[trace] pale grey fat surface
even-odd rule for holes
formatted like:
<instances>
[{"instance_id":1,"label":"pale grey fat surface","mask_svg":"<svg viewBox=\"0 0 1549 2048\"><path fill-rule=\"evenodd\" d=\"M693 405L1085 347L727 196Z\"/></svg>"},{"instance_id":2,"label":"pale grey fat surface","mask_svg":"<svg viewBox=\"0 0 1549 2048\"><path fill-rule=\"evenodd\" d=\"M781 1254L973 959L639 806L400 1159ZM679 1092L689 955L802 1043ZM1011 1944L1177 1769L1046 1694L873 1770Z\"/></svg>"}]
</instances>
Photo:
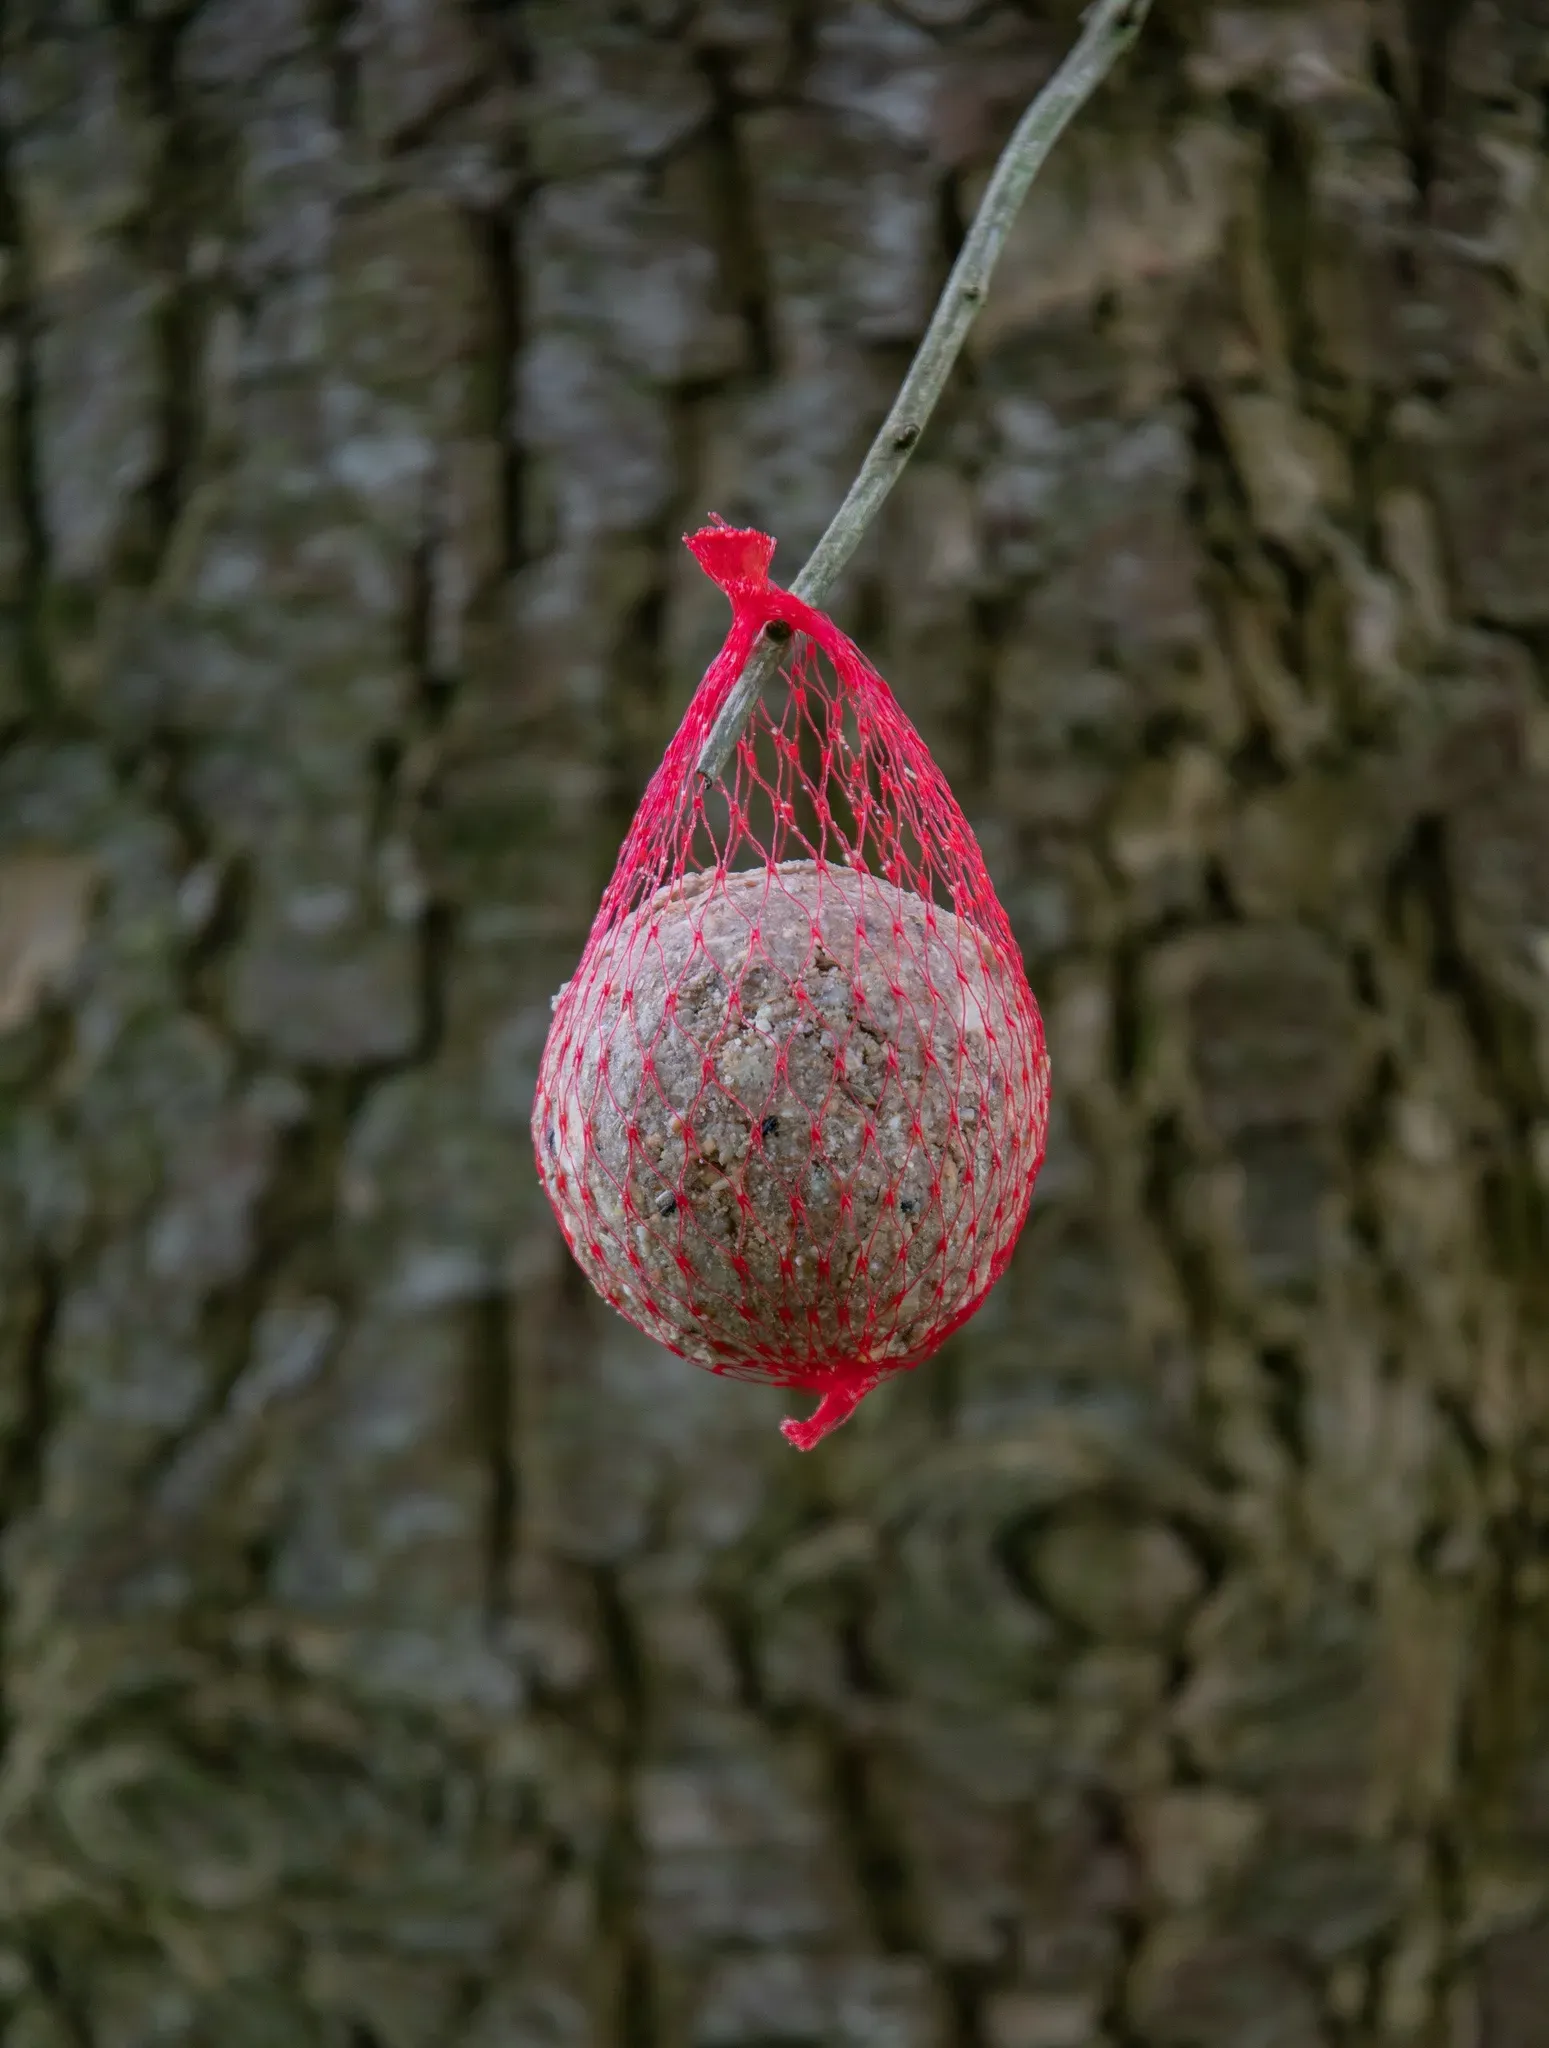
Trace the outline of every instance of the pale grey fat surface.
<instances>
[{"instance_id":1,"label":"pale grey fat surface","mask_svg":"<svg viewBox=\"0 0 1549 2048\"><path fill-rule=\"evenodd\" d=\"M907 1357L986 1286L995 1249L1016 1228L1041 1142L1045 1088L1024 980L969 923L894 885L844 867L800 861L743 872L687 876L624 920L558 1000L537 1103L536 1150L581 1262L601 1291L662 1340L703 1364L770 1370L769 1346L797 1366L862 1354L881 1362Z\"/></svg>"}]
</instances>

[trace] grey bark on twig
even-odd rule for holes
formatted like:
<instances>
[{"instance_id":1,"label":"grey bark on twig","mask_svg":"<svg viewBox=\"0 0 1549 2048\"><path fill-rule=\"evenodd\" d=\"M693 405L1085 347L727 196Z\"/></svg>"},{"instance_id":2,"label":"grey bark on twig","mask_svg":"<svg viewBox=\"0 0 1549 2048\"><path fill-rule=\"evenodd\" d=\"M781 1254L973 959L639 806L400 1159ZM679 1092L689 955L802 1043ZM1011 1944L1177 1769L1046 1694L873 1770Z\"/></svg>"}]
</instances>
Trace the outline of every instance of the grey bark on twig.
<instances>
[{"instance_id":1,"label":"grey bark on twig","mask_svg":"<svg viewBox=\"0 0 1549 2048\"><path fill-rule=\"evenodd\" d=\"M990 278L1026 195L1058 137L1137 36L1151 0L1093 0L1079 38L1065 60L1025 112L1004 149L903 384L841 506L791 588L805 602L820 606L903 470L932 413L986 295ZM766 632L755 648L701 750L697 772L705 783L721 777L755 703L778 665L786 636Z\"/></svg>"}]
</instances>

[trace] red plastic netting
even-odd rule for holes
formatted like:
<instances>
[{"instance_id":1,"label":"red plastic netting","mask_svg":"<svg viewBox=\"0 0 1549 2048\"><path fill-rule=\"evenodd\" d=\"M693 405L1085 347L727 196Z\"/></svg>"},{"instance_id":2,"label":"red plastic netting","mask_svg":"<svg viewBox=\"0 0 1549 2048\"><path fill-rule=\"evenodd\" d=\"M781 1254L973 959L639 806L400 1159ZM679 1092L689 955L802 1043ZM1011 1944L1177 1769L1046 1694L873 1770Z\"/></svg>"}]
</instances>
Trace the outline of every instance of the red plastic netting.
<instances>
[{"instance_id":1,"label":"red plastic netting","mask_svg":"<svg viewBox=\"0 0 1549 2048\"><path fill-rule=\"evenodd\" d=\"M1003 1270L1025 1219L1044 1147L1050 1080L1039 1012L973 833L930 754L880 676L827 618L767 580L773 540L716 524L687 543L733 604L733 623L639 807L574 977L558 995L538 1080L532 1125L542 1179L572 1252L600 1294L648 1335L701 1366L821 1393L812 1419L783 1425L791 1442L809 1449L884 1377L922 1362L974 1312ZM704 786L697 757L763 626L773 621L794 629L788 660L746 727L723 785Z\"/></svg>"}]
</instances>

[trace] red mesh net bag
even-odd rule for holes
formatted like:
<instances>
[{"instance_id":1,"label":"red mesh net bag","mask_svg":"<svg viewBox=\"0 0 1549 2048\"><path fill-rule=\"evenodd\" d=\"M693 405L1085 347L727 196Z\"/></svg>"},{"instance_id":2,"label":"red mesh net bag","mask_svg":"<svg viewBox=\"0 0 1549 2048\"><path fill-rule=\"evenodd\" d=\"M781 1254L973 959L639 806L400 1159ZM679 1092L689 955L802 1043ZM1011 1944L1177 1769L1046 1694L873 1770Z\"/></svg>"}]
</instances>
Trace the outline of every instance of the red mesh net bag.
<instances>
[{"instance_id":1,"label":"red mesh net bag","mask_svg":"<svg viewBox=\"0 0 1549 2048\"><path fill-rule=\"evenodd\" d=\"M1025 1219L1044 1148L1050 1077L1039 1011L975 838L936 764L881 677L826 617L768 580L773 540L716 524L687 543L733 604L733 623L639 807L574 977L559 994L539 1072L532 1125L542 1181L572 1252L602 1297L651 1337L711 1371L768 1380L822 1396L810 1420L783 1425L792 1443L810 1449L884 1377L921 1363L974 1312L1005 1267ZM722 784L706 785L696 770L700 752L763 627L791 628L788 659L748 722Z\"/></svg>"}]
</instances>

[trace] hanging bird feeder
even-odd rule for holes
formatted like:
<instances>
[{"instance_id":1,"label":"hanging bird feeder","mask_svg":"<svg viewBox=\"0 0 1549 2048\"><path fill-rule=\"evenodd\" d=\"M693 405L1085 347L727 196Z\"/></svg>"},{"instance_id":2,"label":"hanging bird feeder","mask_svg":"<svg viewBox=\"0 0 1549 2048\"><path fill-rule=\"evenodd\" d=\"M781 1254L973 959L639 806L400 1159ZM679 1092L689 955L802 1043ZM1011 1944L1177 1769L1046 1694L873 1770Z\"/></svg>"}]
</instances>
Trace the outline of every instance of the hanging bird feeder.
<instances>
[{"instance_id":1,"label":"hanging bird feeder","mask_svg":"<svg viewBox=\"0 0 1549 2048\"><path fill-rule=\"evenodd\" d=\"M543 1181L572 1252L602 1296L652 1338L710 1370L809 1389L822 1397L810 1422L785 1424L787 1437L808 1449L884 1377L922 1362L975 1310L1004 1268L1026 1216L1044 1146L1050 1079L1039 1013L973 833L930 754L881 677L830 620L768 580L773 541L757 533L711 526L688 543L732 601L733 623L638 811L575 976L557 999L536 1093L533 1130ZM739 735L726 788L707 787L697 768L702 747L759 634L772 624L791 633L786 668Z\"/></svg>"}]
</instances>

